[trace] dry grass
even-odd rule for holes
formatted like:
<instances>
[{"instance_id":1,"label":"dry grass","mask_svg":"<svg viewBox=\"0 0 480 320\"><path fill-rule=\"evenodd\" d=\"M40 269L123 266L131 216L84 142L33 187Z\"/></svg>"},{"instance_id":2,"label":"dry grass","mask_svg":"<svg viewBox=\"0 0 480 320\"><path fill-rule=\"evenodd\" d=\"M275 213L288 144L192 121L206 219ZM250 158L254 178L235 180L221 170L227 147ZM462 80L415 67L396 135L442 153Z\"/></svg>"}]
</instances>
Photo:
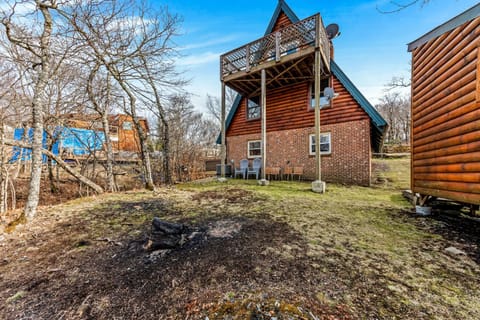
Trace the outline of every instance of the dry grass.
<instances>
[{"instance_id":1,"label":"dry grass","mask_svg":"<svg viewBox=\"0 0 480 320\"><path fill-rule=\"evenodd\" d=\"M461 220L442 221L432 218L419 218L409 213L410 204L401 197L399 190L408 187L408 160L376 160L376 175L383 177L371 188L327 184L327 193L320 195L311 192L309 182L273 182L267 187L258 186L255 181L231 180L223 184L214 181L183 184L171 189L163 189L158 193L134 192L75 200L63 205L44 209L34 223L19 227L14 233L4 236L0 248L0 275L0 297L6 304L0 308L0 317L11 319L31 316L79 318L82 312L94 318L178 318L243 319L247 317L289 319L339 318L384 319L480 319L480 275L477 232L464 228ZM147 254L129 244L144 239L152 216L196 226L223 225L231 221L239 232L223 240L208 239L197 245L173 252L146 266L144 262ZM443 250L451 245L466 251L467 255L450 256Z\"/></svg>"}]
</instances>

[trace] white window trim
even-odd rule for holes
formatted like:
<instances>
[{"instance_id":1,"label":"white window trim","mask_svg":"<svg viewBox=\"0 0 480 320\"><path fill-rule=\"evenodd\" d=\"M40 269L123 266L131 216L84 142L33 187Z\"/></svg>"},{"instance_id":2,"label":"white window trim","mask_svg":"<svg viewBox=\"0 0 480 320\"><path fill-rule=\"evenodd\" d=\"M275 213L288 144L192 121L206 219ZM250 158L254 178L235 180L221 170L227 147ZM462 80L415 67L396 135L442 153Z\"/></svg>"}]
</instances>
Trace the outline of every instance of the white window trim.
<instances>
[{"instance_id":1,"label":"white window trim","mask_svg":"<svg viewBox=\"0 0 480 320\"><path fill-rule=\"evenodd\" d=\"M247 157L248 159L252 159L261 157L261 152L260 153L260 155L251 155L250 152L250 143L254 143L259 142L260 144L260 151L261 151L261 145L262 147L261 140L249 140L251 141L247 141Z\"/></svg>"},{"instance_id":2,"label":"white window trim","mask_svg":"<svg viewBox=\"0 0 480 320\"><path fill-rule=\"evenodd\" d=\"M330 155L331 153L332 147L331 132L323 132L325 133L320 133L320 142L322 136L328 136L329 144L329 150L327 151L321 151L320 154L323 155ZM315 136L315 134L310 134L309 137L308 141L309 155L315 155L315 152L312 152L313 139Z\"/></svg>"}]
</instances>

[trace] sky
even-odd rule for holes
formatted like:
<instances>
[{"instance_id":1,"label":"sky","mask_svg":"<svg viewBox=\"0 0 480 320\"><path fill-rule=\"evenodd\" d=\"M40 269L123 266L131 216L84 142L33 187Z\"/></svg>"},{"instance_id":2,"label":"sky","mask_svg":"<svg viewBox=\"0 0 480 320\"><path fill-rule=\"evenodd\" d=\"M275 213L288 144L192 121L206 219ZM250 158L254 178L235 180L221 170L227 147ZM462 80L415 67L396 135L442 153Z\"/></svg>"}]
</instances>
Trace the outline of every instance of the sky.
<instances>
[{"instance_id":1,"label":"sky","mask_svg":"<svg viewBox=\"0 0 480 320\"><path fill-rule=\"evenodd\" d=\"M336 62L370 102L375 105L384 93L384 86L395 76L404 76L409 80L411 54L407 50L407 44L415 40L436 27L477 4L477 0L430 0L425 5L417 4L395 13L389 14L380 13L377 9L390 10L394 7L386 0L285 0L301 20L317 13L321 14L324 24L337 23L340 28L341 35L333 40ZM178 67L185 72L184 76L191 80L186 90L192 93L192 102L199 111L205 111L206 98L207 94L220 97L219 59L220 55L263 36L279 0L202 1L172 0L156 0L155 4L166 6L170 12L181 16L183 20L180 30L181 34L175 40L182 56L178 61ZM407 3L412 0L395 0L399 3Z\"/></svg>"}]
</instances>

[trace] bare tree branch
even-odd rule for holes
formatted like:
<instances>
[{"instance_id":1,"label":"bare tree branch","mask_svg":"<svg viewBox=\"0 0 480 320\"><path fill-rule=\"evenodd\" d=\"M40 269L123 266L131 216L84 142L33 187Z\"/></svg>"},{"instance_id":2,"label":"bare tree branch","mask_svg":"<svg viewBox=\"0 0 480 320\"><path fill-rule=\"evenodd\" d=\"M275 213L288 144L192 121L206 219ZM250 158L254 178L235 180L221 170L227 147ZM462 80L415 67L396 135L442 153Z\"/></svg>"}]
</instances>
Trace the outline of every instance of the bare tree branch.
<instances>
[{"instance_id":1,"label":"bare tree branch","mask_svg":"<svg viewBox=\"0 0 480 320\"><path fill-rule=\"evenodd\" d=\"M422 7L427 4L430 0L414 0L405 3L396 1L389 1L388 4L393 8L389 9L381 9L377 3L376 7L377 11L383 14L387 14L396 13L414 5L418 3L420 3Z\"/></svg>"}]
</instances>

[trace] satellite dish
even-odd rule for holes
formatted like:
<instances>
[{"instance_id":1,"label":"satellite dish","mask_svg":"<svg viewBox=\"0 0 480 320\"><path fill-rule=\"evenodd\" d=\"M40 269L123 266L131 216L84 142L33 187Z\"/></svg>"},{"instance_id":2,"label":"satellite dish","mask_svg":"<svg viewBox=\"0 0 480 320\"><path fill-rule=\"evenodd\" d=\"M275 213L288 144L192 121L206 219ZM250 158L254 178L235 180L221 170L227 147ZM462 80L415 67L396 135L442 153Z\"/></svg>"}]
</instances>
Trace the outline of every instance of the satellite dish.
<instances>
[{"instance_id":1,"label":"satellite dish","mask_svg":"<svg viewBox=\"0 0 480 320\"><path fill-rule=\"evenodd\" d=\"M324 96L329 99L329 100L334 98L335 97L335 93L333 89L331 87L328 87L324 88Z\"/></svg>"},{"instance_id":2,"label":"satellite dish","mask_svg":"<svg viewBox=\"0 0 480 320\"><path fill-rule=\"evenodd\" d=\"M331 40L339 35L340 35L339 28L338 24L332 23L333 24L329 24L326 28L327 37Z\"/></svg>"}]
</instances>

